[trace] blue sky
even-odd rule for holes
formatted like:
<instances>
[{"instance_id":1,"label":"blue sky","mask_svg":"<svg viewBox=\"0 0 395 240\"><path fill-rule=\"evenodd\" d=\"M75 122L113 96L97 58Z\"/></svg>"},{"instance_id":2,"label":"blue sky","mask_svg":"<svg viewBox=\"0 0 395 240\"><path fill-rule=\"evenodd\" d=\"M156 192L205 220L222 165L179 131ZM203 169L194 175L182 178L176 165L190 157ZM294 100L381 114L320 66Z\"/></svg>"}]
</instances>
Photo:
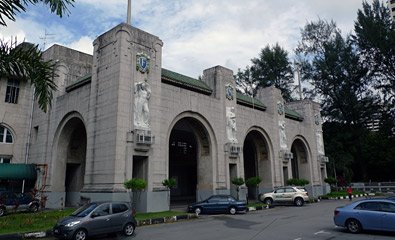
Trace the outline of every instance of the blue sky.
<instances>
[{"instance_id":1,"label":"blue sky","mask_svg":"<svg viewBox=\"0 0 395 240\"><path fill-rule=\"evenodd\" d=\"M362 0L211 0L132 0L132 25L157 36L164 42L162 63L162 67L193 77L201 75L204 69L219 65L225 66L235 71L239 68L243 69L250 64L250 59L258 56L260 50L267 45L273 45L277 43L288 51L290 57L300 38L300 29L309 21L314 21L320 18L335 21L344 33L351 33L358 9L362 7ZM61 18L49 13L49 10L41 5L29 6L27 13L17 14L17 22L8 22L8 27L1 27L0 37L6 40L16 36L19 42L24 40L38 44L44 49L44 34L48 34L45 43L45 49L56 43L91 54L93 50L92 43L95 38L106 31L126 20L127 6L127 0L76 0L75 6L70 8L70 16Z\"/></svg>"}]
</instances>

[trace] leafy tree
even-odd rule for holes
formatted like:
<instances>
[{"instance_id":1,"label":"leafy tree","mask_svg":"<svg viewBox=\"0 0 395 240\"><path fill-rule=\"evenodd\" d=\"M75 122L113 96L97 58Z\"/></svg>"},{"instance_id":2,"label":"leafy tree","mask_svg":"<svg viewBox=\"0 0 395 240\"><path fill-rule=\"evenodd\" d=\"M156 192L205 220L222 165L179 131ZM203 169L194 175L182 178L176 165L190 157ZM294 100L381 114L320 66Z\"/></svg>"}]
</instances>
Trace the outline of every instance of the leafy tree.
<instances>
[{"instance_id":1,"label":"leafy tree","mask_svg":"<svg viewBox=\"0 0 395 240\"><path fill-rule=\"evenodd\" d=\"M302 41L296 51L305 65L305 76L313 87L313 91L322 101L322 115L326 121L324 125L324 140L327 154L331 162L336 163L336 170L350 181L353 176L353 172L358 172L358 178L367 178L367 159L363 156L364 140L369 132L366 127L372 120L372 116L377 114L380 104L380 99L372 89L372 80L369 66L363 63L357 47L348 35L344 38L333 22L326 22L320 19L317 23L311 22L302 32ZM313 33L307 33L303 31L313 31ZM316 36L322 36L321 40Z\"/></svg>"},{"instance_id":2,"label":"leafy tree","mask_svg":"<svg viewBox=\"0 0 395 240\"><path fill-rule=\"evenodd\" d=\"M259 55L259 58L252 58L252 65L250 69L252 79L258 82L257 87L261 87L265 88L273 85L277 88L280 89L283 97L287 101L292 101L291 92L291 85L293 82L293 71L289 60L287 51L282 48L277 44L273 47L270 47L269 45L262 49Z\"/></svg>"},{"instance_id":3,"label":"leafy tree","mask_svg":"<svg viewBox=\"0 0 395 240\"><path fill-rule=\"evenodd\" d=\"M300 186L304 186L310 183L309 182L309 181L305 179L300 179L294 178L292 179L288 179L287 182L288 185Z\"/></svg>"},{"instance_id":4,"label":"leafy tree","mask_svg":"<svg viewBox=\"0 0 395 240\"><path fill-rule=\"evenodd\" d=\"M129 195L131 190L134 193L136 193L132 195L134 196L130 196L131 198L132 205L135 206L137 205L137 202L140 197L141 191L142 191L146 188L147 184L147 183L144 179L136 178L132 178L130 179L129 179L124 182L124 187L129 191Z\"/></svg>"},{"instance_id":5,"label":"leafy tree","mask_svg":"<svg viewBox=\"0 0 395 240\"><path fill-rule=\"evenodd\" d=\"M233 184L238 187L239 187L245 183L244 179L240 177L241 178L235 178L231 180L232 184Z\"/></svg>"},{"instance_id":6,"label":"leafy tree","mask_svg":"<svg viewBox=\"0 0 395 240\"><path fill-rule=\"evenodd\" d=\"M235 81L236 81L237 91L238 91L244 94L254 97L256 94L258 83L258 81L252 78L251 71L251 69L248 65L243 72L240 68L238 71L236 75L234 75Z\"/></svg>"},{"instance_id":7,"label":"leafy tree","mask_svg":"<svg viewBox=\"0 0 395 240\"><path fill-rule=\"evenodd\" d=\"M34 4L41 3L45 4L49 6L51 12L61 17L66 13L66 14L70 13L67 7L69 5L73 6L74 0L16 0L18 1L12 0L2 0L0 3L0 25L6 26L5 17L12 21L15 21L15 15L20 12L25 12L28 4Z\"/></svg>"},{"instance_id":8,"label":"leafy tree","mask_svg":"<svg viewBox=\"0 0 395 240\"><path fill-rule=\"evenodd\" d=\"M41 109L46 112L50 106L52 96L52 92L56 89L56 85L53 80L55 74L54 69L55 66L53 62L49 61L44 61L42 58L42 54L39 50L37 45L29 44L23 44L19 47L16 41L12 40L8 43L0 39L0 75L5 79L15 78L24 81L29 81L35 88L35 96ZM18 12L25 11L28 4L33 4L42 3L48 5L51 11L61 17L68 12L67 6L72 4L75 0L25 0L21 1L7 0L2 0L0 3L0 26L6 27L6 19L13 21L15 21L15 16Z\"/></svg>"},{"instance_id":9,"label":"leafy tree","mask_svg":"<svg viewBox=\"0 0 395 240\"><path fill-rule=\"evenodd\" d=\"M355 28L355 33L353 39L359 48L364 64L368 65L376 81L374 86L380 91L383 96L383 105L390 105L394 110L395 100L395 23L392 19L391 15L387 6L379 0L375 0L370 4L364 0L362 5L362 9L359 9L357 19L354 26Z\"/></svg>"}]
</instances>

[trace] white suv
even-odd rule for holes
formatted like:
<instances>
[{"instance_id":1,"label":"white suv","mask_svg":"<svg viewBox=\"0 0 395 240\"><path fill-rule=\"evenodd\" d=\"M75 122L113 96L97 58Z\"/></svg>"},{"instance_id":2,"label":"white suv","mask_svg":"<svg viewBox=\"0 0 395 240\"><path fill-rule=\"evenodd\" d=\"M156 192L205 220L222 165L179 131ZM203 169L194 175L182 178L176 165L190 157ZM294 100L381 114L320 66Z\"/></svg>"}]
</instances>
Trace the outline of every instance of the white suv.
<instances>
[{"instance_id":1,"label":"white suv","mask_svg":"<svg viewBox=\"0 0 395 240\"><path fill-rule=\"evenodd\" d=\"M306 189L299 187L289 186L285 186L287 187L280 187L273 191L268 193L262 194L259 195L259 200L264 203L270 205L272 205L274 202L279 203L292 203L297 206L303 206L305 202L309 202L309 197L307 192Z\"/></svg>"}]
</instances>

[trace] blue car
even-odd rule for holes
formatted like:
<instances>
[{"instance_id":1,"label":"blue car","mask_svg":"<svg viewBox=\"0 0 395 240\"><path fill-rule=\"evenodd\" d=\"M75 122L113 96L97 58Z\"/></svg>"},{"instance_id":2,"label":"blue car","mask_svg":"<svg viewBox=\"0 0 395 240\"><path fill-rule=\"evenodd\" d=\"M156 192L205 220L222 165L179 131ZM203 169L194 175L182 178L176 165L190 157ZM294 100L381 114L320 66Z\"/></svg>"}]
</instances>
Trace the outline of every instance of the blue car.
<instances>
[{"instance_id":1,"label":"blue car","mask_svg":"<svg viewBox=\"0 0 395 240\"><path fill-rule=\"evenodd\" d=\"M357 201L343 207L339 207L335 209L334 214L334 221L335 225L347 228L348 231L352 233L358 233L364 230L387 231L395 231L395 201L387 199L366 199L364 200Z\"/></svg>"},{"instance_id":2,"label":"blue car","mask_svg":"<svg viewBox=\"0 0 395 240\"><path fill-rule=\"evenodd\" d=\"M233 215L237 212L244 211L248 210L247 209L246 202L244 201L238 201L233 197L229 195L213 195L205 200L200 202L195 203L187 207L189 212L193 212L197 214L204 213L229 213Z\"/></svg>"}]
</instances>

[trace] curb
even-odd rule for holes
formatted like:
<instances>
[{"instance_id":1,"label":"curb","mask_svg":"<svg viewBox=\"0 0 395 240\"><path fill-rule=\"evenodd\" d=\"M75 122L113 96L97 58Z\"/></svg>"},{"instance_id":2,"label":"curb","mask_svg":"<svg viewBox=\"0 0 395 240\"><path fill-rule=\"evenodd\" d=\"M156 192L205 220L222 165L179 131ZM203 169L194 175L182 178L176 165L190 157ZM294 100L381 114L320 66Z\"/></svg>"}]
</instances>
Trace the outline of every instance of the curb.
<instances>
[{"instance_id":1,"label":"curb","mask_svg":"<svg viewBox=\"0 0 395 240\"><path fill-rule=\"evenodd\" d=\"M175 216L159 218L154 218L145 220L141 220L137 221L137 226L143 226L156 224L167 223L171 223L179 221L193 219L197 219L199 215L193 214L187 214L183 215ZM0 240L16 240L31 239L35 239L53 236L52 231L53 230L48 230L46 231L35 232L27 233L22 233L8 234L0 235Z\"/></svg>"},{"instance_id":2,"label":"curb","mask_svg":"<svg viewBox=\"0 0 395 240\"><path fill-rule=\"evenodd\" d=\"M255 207L248 207L248 211L255 211L269 209L274 208L274 206L272 205L268 205L265 207L261 206Z\"/></svg>"},{"instance_id":3,"label":"curb","mask_svg":"<svg viewBox=\"0 0 395 240\"><path fill-rule=\"evenodd\" d=\"M137 226L143 226L156 224L167 223L171 223L183 220L195 219L199 217L198 216L197 214L185 214L187 215L171 216L172 217L154 218L145 220L141 220L137 221Z\"/></svg>"},{"instance_id":4,"label":"curb","mask_svg":"<svg viewBox=\"0 0 395 240\"><path fill-rule=\"evenodd\" d=\"M371 197L376 195L374 193L370 193L368 194L360 194L352 195L352 198L363 197ZM348 199L348 196L339 196L341 197L337 197L327 198L330 200L335 200Z\"/></svg>"}]
</instances>

